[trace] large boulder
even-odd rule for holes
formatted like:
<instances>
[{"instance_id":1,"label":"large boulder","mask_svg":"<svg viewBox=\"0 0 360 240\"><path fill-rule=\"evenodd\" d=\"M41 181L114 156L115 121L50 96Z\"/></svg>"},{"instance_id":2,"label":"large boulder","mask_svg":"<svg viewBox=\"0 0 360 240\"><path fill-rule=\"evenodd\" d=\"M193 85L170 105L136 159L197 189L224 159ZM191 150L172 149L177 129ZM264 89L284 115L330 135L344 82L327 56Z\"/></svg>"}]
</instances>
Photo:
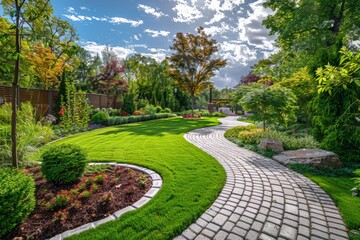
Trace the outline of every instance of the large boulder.
<instances>
[{"instance_id":1,"label":"large boulder","mask_svg":"<svg viewBox=\"0 0 360 240\"><path fill-rule=\"evenodd\" d=\"M263 139L258 146L259 148L264 149L270 150L278 152L284 152L283 145L280 141L273 139Z\"/></svg>"},{"instance_id":2,"label":"large boulder","mask_svg":"<svg viewBox=\"0 0 360 240\"><path fill-rule=\"evenodd\" d=\"M281 153L273 157L273 159L284 165L297 163L300 164L308 164L313 166L317 168L334 168L339 167L343 164L339 159L338 155L332 152L327 151L320 149L298 149L300 150L286 151Z\"/></svg>"}]
</instances>

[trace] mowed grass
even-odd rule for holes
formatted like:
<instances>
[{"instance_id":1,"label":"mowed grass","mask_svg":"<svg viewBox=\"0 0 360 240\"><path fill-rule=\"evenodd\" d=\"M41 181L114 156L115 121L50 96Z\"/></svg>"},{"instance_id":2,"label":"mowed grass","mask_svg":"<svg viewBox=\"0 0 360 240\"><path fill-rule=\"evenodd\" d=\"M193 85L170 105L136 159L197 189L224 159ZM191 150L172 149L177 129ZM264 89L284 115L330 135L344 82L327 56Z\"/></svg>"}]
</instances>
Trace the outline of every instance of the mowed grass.
<instances>
[{"instance_id":1,"label":"mowed grass","mask_svg":"<svg viewBox=\"0 0 360 240\"><path fill-rule=\"evenodd\" d=\"M189 143L183 138L183 134L193 129L217 125L219 121L215 118L192 119L172 118L125 125L115 126L74 135L58 141L52 144L76 144L85 148L88 153L89 161L116 162L136 164L152 169L159 173L163 179L163 185L160 191L149 203L137 210L126 213L119 219L102 225L96 228L71 237L69 239L171 239L180 234L190 224L198 218L213 202L224 185L226 178L225 172L220 164L212 157Z\"/></svg>"}]
</instances>

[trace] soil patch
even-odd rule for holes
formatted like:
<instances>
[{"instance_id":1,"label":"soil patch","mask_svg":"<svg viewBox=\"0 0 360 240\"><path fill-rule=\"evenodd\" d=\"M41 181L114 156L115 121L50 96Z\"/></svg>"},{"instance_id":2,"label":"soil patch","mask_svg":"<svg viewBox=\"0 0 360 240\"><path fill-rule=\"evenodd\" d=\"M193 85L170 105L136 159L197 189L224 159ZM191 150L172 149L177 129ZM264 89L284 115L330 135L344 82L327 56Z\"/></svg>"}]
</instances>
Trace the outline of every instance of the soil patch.
<instances>
[{"instance_id":1,"label":"soil patch","mask_svg":"<svg viewBox=\"0 0 360 240\"><path fill-rule=\"evenodd\" d=\"M147 191L151 188L152 184L150 176L134 169L117 166L104 165L92 165L86 172L83 177L73 184L56 185L52 183L48 183L40 171L40 166L24 169L26 173L32 174L35 180L36 188L36 208L22 224L17 227L4 238L6 239L13 239L18 236L21 239L46 239L68 230L78 227L87 223L102 219L121 209L131 205L143 197Z\"/></svg>"}]
</instances>

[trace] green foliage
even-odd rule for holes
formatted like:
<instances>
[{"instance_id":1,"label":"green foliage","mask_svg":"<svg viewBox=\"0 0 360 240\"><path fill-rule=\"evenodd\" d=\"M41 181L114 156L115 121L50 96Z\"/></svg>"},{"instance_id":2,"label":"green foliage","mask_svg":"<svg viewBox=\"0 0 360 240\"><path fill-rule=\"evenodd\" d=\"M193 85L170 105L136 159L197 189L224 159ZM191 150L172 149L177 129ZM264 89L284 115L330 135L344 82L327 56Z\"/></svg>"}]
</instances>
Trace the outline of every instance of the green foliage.
<instances>
[{"instance_id":1,"label":"green foliage","mask_svg":"<svg viewBox=\"0 0 360 240\"><path fill-rule=\"evenodd\" d=\"M147 105L144 109L145 113L149 115L152 115L157 113L157 110L155 106L153 105Z\"/></svg>"},{"instance_id":2,"label":"green foliage","mask_svg":"<svg viewBox=\"0 0 360 240\"><path fill-rule=\"evenodd\" d=\"M87 129L90 121L90 106L88 103L88 99L86 93L79 90L78 92L73 84L67 84L66 94L67 96L67 102L62 103L62 108L60 113L59 111L61 121L59 125L61 129L65 132L69 132Z\"/></svg>"},{"instance_id":3,"label":"green foliage","mask_svg":"<svg viewBox=\"0 0 360 240\"><path fill-rule=\"evenodd\" d=\"M55 136L53 131L49 124L45 122L41 123L37 123L35 117L35 111L31 104L29 102L25 103L21 103L21 107L18 111L17 128L17 152L20 165L21 164L26 164L31 160L30 157L31 154L37 151L37 147L43 144L47 143L52 140ZM10 164L12 159L11 152L11 114L12 112L10 103L4 103L0 108L0 163L5 164Z\"/></svg>"},{"instance_id":4,"label":"green foliage","mask_svg":"<svg viewBox=\"0 0 360 240\"><path fill-rule=\"evenodd\" d=\"M155 108L155 112L158 113L162 112L162 110L163 110L161 106L156 106Z\"/></svg>"},{"instance_id":5,"label":"green foliage","mask_svg":"<svg viewBox=\"0 0 360 240\"><path fill-rule=\"evenodd\" d=\"M35 185L34 181L32 177L24 174L15 169L5 168L0 168L0 203L0 237L12 230L15 226L19 224L32 212L35 207Z\"/></svg>"},{"instance_id":6,"label":"green foliage","mask_svg":"<svg viewBox=\"0 0 360 240\"><path fill-rule=\"evenodd\" d=\"M108 116L105 112L101 111L100 111L96 113L91 117L91 122L95 123L96 124L100 124L105 125L107 121L108 117Z\"/></svg>"},{"instance_id":7,"label":"green foliage","mask_svg":"<svg viewBox=\"0 0 360 240\"><path fill-rule=\"evenodd\" d=\"M44 175L47 181L57 183L68 183L76 181L77 179L81 177L85 169L86 163L86 154L82 148L76 145L64 144L62 145L52 146L44 152L43 152L41 157L42 159L41 171Z\"/></svg>"},{"instance_id":8,"label":"green foliage","mask_svg":"<svg viewBox=\"0 0 360 240\"><path fill-rule=\"evenodd\" d=\"M135 107L134 94L130 93L126 94L125 93L123 103L121 109L130 115L135 111Z\"/></svg>"},{"instance_id":9,"label":"green foliage","mask_svg":"<svg viewBox=\"0 0 360 240\"><path fill-rule=\"evenodd\" d=\"M351 189L353 197L354 196L360 197L360 169L358 169L354 171L354 174L358 177L354 178L354 182L355 184L354 188Z\"/></svg>"},{"instance_id":10,"label":"green foliage","mask_svg":"<svg viewBox=\"0 0 360 240\"><path fill-rule=\"evenodd\" d=\"M161 113L171 113L172 112L170 108L166 108L162 110L161 109Z\"/></svg>"},{"instance_id":11,"label":"green foliage","mask_svg":"<svg viewBox=\"0 0 360 240\"><path fill-rule=\"evenodd\" d=\"M255 145L259 144L262 140L266 138L280 140L278 141L282 142L285 150L293 150L305 148L315 148L319 146L319 144L311 135L295 136L288 134L284 132L273 130L262 131L261 129L255 127L255 125L250 125L248 126L240 126L231 128L225 132L225 137L229 138L233 140L233 138L238 138L242 144L251 144Z\"/></svg>"},{"instance_id":12,"label":"green foliage","mask_svg":"<svg viewBox=\"0 0 360 240\"><path fill-rule=\"evenodd\" d=\"M235 94L235 98L242 107L247 111L253 112L253 116L252 118L256 121L262 121L264 130L265 130L266 124L273 123L286 125L296 119L295 115L296 103L296 96L292 92L292 91L286 88L278 86L269 86L262 84L257 83L239 87Z\"/></svg>"},{"instance_id":13,"label":"green foliage","mask_svg":"<svg viewBox=\"0 0 360 240\"><path fill-rule=\"evenodd\" d=\"M238 126L231 128L226 131L224 135L228 138L233 137L231 138L235 137L239 137L238 136L241 131L251 130L256 128L256 126L252 124L251 125L243 126Z\"/></svg>"},{"instance_id":14,"label":"green foliage","mask_svg":"<svg viewBox=\"0 0 360 240\"><path fill-rule=\"evenodd\" d=\"M325 69L319 68L317 72L319 85L319 93L312 103L314 131L315 136L322 140L321 147L338 154L344 161L360 161L360 148L358 147L360 144L360 123L356 120L360 115L360 89L358 77L360 76L360 63L358 62L360 58L360 54L355 55L345 48L341 50L341 59L339 67L327 65Z\"/></svg>"}]
</instances>

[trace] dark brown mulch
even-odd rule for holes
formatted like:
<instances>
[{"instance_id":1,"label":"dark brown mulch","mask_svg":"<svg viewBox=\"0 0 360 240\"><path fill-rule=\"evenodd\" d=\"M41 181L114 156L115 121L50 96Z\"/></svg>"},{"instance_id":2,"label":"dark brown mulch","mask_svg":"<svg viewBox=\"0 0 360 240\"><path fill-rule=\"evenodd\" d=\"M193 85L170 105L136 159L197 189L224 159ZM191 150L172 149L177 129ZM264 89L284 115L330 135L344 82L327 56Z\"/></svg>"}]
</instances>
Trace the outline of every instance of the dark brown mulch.
<instances>
[{"instance_id":1,"label":"dark brown mulch","mask_svg":"<svg viewBox=\"0 0 360 240\"><path fill-rule=\"evenodd\" d=\"M46 182L38 166L26 169L25 171L33 175L36 183L36 208L22 224L5 236L5 239L13 239L16 237L22 237L22 239L42 239L49 238L70 229L73 229L84 224L105 218L113 213L134 203L143 197L146 192L151 188L152 184L151 178L143 173L129 168L111 166L105 172L91 173L84 174L82 178L73 184L57 185Z\"/></svg>"}]
</instances>

